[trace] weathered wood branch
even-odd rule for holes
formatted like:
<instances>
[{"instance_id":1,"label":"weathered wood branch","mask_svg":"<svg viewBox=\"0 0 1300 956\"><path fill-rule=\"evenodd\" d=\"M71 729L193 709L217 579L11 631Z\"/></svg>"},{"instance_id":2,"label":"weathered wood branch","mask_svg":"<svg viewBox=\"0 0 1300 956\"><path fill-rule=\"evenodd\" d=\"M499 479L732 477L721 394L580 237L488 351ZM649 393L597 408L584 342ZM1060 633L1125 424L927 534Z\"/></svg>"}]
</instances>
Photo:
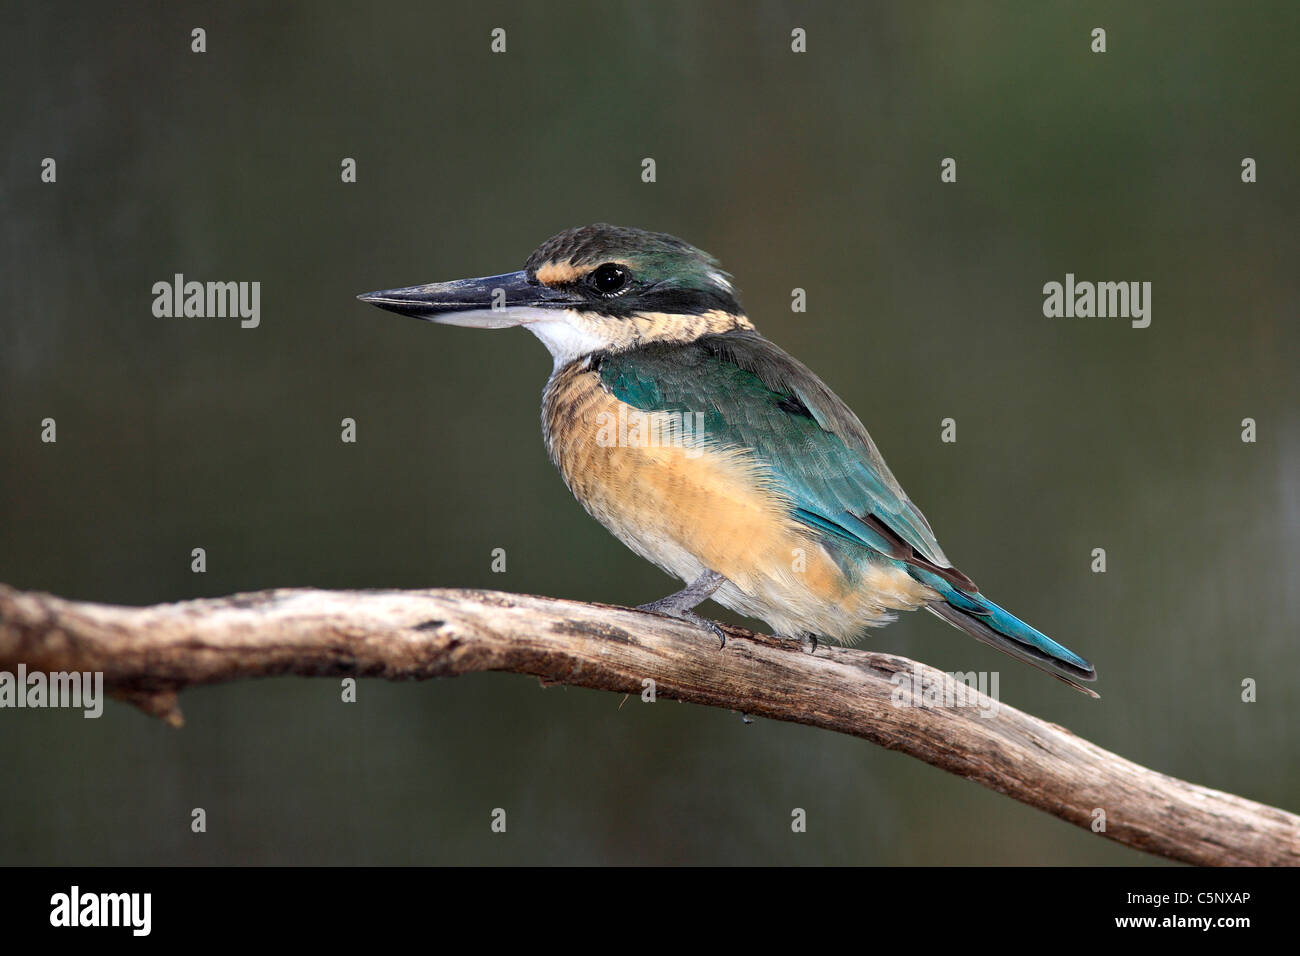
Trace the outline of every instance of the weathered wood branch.
<instances>
[{"instance_id":1,"label":"weathered wood branch","mask_svg":"<svg viewBox=\"0 0 1300 956\"><path fill-rule=\"evenodd\" d=\"M108 691L179 727L178 691L190 686L274 675L380 677L393 680L456 676L474 671L508 671L575 686L640 695L646 677L655 681L657 695L851 734L915 757L1088 829L1096 808L1104 809L1108 839L1158 855L1195 864L1300 865L1300 816L1168 776L1117 756L1059 727L968 690L965 706L921 706L922 690L903 678L920 672L924 686L954 690L957 682L940 672L898 656L824 646L813 656L789 642L731 627L722 651L712 636L675 620L624 608L486 591L454 590L336 592L295 588L139 608L71 601L0 585L0 670L102 672Z\"/></svg>"}]
</instances>

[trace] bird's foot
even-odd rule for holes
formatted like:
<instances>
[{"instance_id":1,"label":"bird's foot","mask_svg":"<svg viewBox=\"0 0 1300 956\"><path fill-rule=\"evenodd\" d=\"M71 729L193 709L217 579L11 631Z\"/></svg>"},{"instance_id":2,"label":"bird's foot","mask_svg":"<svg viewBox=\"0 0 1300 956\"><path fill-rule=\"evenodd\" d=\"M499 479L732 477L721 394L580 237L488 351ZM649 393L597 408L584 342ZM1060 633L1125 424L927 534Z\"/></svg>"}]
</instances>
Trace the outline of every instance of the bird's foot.
<instances>
[{"instance_id":1,"label":"bird's foot","mask_svg":"<svg viewBox=\"0 0 1300 956\"><path fill-rule=\"evenodd\" d=\"M693 609L717 591L726 580L721 574L707 570L684 589L659 600L638 606L638 610L661 614L692 623L710 630L720 639L720 647L725 647L726 636L720 625L695 614Z\"/></svg>"},{"instance_id":2,"label":"bird's foot","mask_svg":"<svg viewBox=\"0 0 1300 956\"><path fill-rule=\"evenodd\" d=\"M648 611L691 623L711 631L720 640L720 649L725 648L726 638L725 632L718 623L707 619L691 611L664 605L659 601L639 606L637 610Z\"/></svg>"}]
</instances>

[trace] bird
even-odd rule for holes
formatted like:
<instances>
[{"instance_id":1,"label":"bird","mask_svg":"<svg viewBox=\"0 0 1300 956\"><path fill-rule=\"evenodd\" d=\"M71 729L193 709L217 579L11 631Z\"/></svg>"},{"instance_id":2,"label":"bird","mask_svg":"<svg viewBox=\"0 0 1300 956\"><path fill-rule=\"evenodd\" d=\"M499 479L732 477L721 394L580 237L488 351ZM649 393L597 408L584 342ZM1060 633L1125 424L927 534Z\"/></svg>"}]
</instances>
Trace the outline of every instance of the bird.
<instances>
[{"instance_id":1,"label":"bird","mask_svg":"<svg viewBox=\"0 0 1300 956\"><path fill-rule=\"evenodd\" d=\"M542 399L542 428L547 454L582 507L628 547L687 586L640 608L709 627L726 641L721 628L694 612L708 598L746 617L764 621L777 636L817 647L821 638L848 645L907 610L926 609L971 636L1096 698L1091 663L989 600L945 555L927 519L905 493L857 416L814 372L759 333L741 305L733 279L711 255L669 234L601 223L564 230L535 248L520 271L364 293L360 301L400 314L444 325L491 329L522 326L542 341L554 360Z\"/></svg>"}]
</instances>

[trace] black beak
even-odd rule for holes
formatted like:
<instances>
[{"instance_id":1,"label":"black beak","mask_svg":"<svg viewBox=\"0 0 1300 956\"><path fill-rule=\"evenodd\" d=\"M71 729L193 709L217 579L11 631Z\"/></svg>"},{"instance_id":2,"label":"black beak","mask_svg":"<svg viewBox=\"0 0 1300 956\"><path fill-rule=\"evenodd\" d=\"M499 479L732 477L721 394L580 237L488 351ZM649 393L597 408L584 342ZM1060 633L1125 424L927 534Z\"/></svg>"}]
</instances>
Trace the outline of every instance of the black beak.
<instances>
[{"instance_id":1,"label":"black beak","mask_svg":"<svg viewBox=\"0 0 1300 956\"><path fill-rule=\"evenodd\" d=\"M525 270L502 275L437 283L367 293L358 296L359 300L393 312L442 324L491 329L516 326L550 316L546 311L567 308L573 304L572 298L529 278Z\"/></svg>"}]
</instances>

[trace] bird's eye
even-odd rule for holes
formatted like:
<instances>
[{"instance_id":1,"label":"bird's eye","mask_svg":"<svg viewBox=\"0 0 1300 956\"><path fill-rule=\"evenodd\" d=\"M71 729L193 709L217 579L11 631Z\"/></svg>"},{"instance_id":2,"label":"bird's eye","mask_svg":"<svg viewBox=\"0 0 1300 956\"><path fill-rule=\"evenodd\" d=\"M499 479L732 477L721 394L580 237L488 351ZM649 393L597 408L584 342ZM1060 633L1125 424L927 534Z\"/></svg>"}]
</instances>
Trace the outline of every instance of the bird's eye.
<instances>
[{"instance_id":1,"label":"bird's eye","mask_svg":"<svg viewBox=\"0 0 1300 956\"><path fill-rule=\"evenodd\" d=\"M616 263L604 263L591 273L591 284L597 292L605 296L612 296L624 288L629 278L629 271Z\"/></svg>"}]
</instances>

